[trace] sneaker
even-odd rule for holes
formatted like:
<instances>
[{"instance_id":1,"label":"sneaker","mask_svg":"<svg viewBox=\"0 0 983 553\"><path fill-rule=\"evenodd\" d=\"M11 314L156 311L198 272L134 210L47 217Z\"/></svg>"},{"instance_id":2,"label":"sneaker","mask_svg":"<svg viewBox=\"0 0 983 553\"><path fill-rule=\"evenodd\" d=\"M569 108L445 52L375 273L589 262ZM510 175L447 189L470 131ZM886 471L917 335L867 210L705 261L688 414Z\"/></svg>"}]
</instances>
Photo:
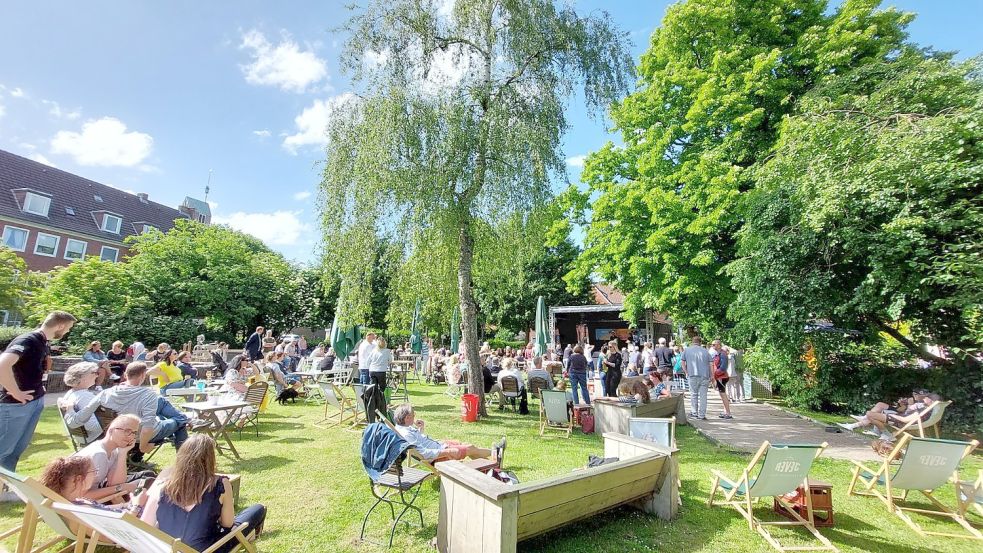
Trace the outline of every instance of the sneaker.
<instances>
[{"instance_id":1,"label":"sneaker","mask_svg":"<svg viewBox=\"0 0 983 553\"><path fill-rule=\"evenodd\" d=\"M0 503L20 502L21 498L15 493L12 491L8 490L0 493Z\"/></svg>"},{"instance_id":2,"label":"sneaker","mask_svg":"<svg viewBox=\"0 0 983 553\"><path fill-rule=\"evenodd\" d=\"M707 417L704 415L697 417L701 420L707 420Z\"/></svg>"},{"instance_id":3,"label":"sneaker","mask_svg":"<svg viewBox=\"0 0 983 553\"><path fill-rule=\"evenodd\" d=\"M836 423L836 427L837 426L851 432L857 427L854 424Z\"/></svg>"},{"instance_id":4,"label":"sneaker","mask_svg":"<svg viewBox=\"0 0 983 553\"><path fill-rule=\"evenodd\" d=\"M688 416L692 418L699 418L699 416L698 414L694 412L690 412L689 414L688 412Z\"/></svg>"},{"instance_id":5,"label":"sneaker","mask_svg":"<svg viewBox=\"0 0 983 553\"><path fill-rule=\"evenodd\" d=\"M872 436L876 438L881 438L882 434L874 430L865 430L864 433L865 434Z\"/></svg>"},{"instance_id":6,"label":"sneaker","mask_svg":"<svg viewBox=\"0 0 983 553\"><path fill-rule=\"evenodd\" d=\"M730 420L731 419L733 419L733 416L728 414L721 414L717 416L719 417L718 418Z\"/></svg>"}]
</instances>

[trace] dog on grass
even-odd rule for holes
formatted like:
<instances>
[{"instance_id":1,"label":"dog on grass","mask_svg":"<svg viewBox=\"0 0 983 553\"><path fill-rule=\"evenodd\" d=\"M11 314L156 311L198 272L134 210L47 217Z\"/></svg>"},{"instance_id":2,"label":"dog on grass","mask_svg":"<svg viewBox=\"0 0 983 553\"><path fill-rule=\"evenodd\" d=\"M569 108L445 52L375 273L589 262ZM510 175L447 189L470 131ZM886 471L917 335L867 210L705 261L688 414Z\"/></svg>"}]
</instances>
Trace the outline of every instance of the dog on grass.
<instances>
[{"instance_id":1,"label":"dog on grass","mask_svg":"<svg viewBox=\"0 0 983 553\"><path fill-rule=\"evenodd\" d=\"M278 395L275 401L285 406L288 400L296 404L296 398L300 396L299 390L301 383L297 381L290 386L283 389Z\"/></svg>"}]
</instances>

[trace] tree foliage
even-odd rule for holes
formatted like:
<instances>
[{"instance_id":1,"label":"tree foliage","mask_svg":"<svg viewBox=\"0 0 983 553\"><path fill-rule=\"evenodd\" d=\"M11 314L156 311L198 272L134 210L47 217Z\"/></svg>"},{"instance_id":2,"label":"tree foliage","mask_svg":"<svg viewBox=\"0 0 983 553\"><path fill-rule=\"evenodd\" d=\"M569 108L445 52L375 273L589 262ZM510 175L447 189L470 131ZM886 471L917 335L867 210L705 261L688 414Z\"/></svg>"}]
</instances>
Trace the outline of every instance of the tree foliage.
<instances>
[{"instance_id":1,"label":"tree foliage","mask_svg":"<svg viewBox=\"0 0 983 553\"><path fill-rule=\"evenodd\" d=\"M32 280L27 271L26 264L15 252L4 246L0 245L0 310L14 311L20 309L24 300L33 288Z\"/></svg>"},{"instance_id":2,"label":"tree foliage","mask_svg":"<svg viewBox=\"0 0 983 553\"><path fill-rule=\"evenodd\" d=\"M559 140L567 125L562 104L579 84L590 107L604 107L627 88L630 66L624 33L615 29L606 14L584 16L546 0L523 1L461 0L451 3L424 0L376 0L356 12L346 27L349 34L342 61L356 83L366 88L358 102L338 103L332 118L322 187L326 261L339 267L341 282L339 316L344 323L362 323L370 316L369 281L365 268L375 262L370 244L378 233L406 237L416 246L425 239L451 244L456 260L457 292L462 314L463 339L471 364L477 365L477 313L472 291L474 251L484 229L494 229L501 221L542 204L550 193L550 178L565 170ZM480 374L471 370L471 389L480 393ZM421 259L411 267L426 267Z\"/></svg>"},{"instance_id":3,"label":"tree foliage","mask_svg":"<svg viewBox=\"0 0 983 553\"><path fill-rule=\"evenodd\" d=\"M585 254L575 277L594 272L626 293L629 311L649 306L710 331L727 326L726 310L734 294L725 266L736 258L736 235L743 222L739 198L755 185L748 169L765 157L775 142L782 118L793 111L797 101L820 80L895 54L902 46L905 25L912 16L889 9L878 12L876 0L845 1L831 14L825 13L825 0L692 0L670 6L639 65L640 89L611 110L617 127L622 133L623 147L610 143L588 157L582 178L596 198L590 205L592 216L586 235ZM571 190L571 206L587 204Z\"/></svg>"}]
</instances>

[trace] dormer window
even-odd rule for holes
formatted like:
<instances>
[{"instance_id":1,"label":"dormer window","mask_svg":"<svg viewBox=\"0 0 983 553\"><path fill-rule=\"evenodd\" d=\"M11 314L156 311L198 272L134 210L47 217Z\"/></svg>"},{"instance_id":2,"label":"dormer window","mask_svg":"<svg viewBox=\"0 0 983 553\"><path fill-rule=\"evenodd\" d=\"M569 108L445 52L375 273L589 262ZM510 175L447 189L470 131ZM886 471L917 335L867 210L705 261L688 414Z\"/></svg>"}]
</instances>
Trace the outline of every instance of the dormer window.
<instances>
[{"instance_id":1,"label":"dormer window","mask_svg":"<svg viewBox=\"0 0 983 553\"><path fill-rule=\"evenodd\" d=\"M69 215L73 216L75 215L75 211L74 208L65 206L65 211L68 216Z\"/></svg>"},{"instance_id":2,"label":"dormer window","mask_svg":"<svg viewBox=\"0 0 983 553\"><path fill-rule=\"evenodd\" d=\"M94 195L94 200L98 203L102 203L103 201L102 197L98 195Z\"/></svg>"},{"instance_id":3,"label":"dormer window","mask_svg":"<svg viewBox=\"0 0 983 553\"><path fill-rule=\"evenodd\" d=\"M143 224L142 227L142 233L145 234L154 231L159 230L155 226L147 224Z\"/></svg>"},{"instance_id":4,"label":"dormer window","mask_svg":"<svg viewBox=\"0 0 983 553\"><path fill-rule=\"evenodd\" d=\"M122 220L119 216L105 213L102 220L101 230L115 234L119 234L121 226Z\"/></svg>"},{"instance_id":5,"label":"dormer window","mask_svg":"<svg viewBox=\"0 0 983 553\"><path fill-rule=\"evenodd\" d=\"M23 209L24 212L47 217L51 201L50 197L45 196L31 192L26 192Z\"/></svg>"}]
</instances>

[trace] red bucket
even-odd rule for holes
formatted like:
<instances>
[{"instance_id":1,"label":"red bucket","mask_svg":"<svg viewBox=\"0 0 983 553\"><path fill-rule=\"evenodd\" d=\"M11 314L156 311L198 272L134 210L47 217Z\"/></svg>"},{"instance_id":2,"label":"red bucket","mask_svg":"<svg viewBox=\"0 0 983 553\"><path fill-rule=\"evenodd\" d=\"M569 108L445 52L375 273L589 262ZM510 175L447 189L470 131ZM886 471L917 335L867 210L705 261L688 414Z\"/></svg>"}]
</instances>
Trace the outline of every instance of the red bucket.
<instances>
[{"instance_id":1,"label":"red bucket","mask_svg":"<svg viewBox=\"0 0 983 553\"><path fill-rule=\"evenodd\" d=\"M463 422L476 422L478 417L478 413L479 397L474 394L462 394L462 405L461 409Z\"/></svg>"}]
</instances>

